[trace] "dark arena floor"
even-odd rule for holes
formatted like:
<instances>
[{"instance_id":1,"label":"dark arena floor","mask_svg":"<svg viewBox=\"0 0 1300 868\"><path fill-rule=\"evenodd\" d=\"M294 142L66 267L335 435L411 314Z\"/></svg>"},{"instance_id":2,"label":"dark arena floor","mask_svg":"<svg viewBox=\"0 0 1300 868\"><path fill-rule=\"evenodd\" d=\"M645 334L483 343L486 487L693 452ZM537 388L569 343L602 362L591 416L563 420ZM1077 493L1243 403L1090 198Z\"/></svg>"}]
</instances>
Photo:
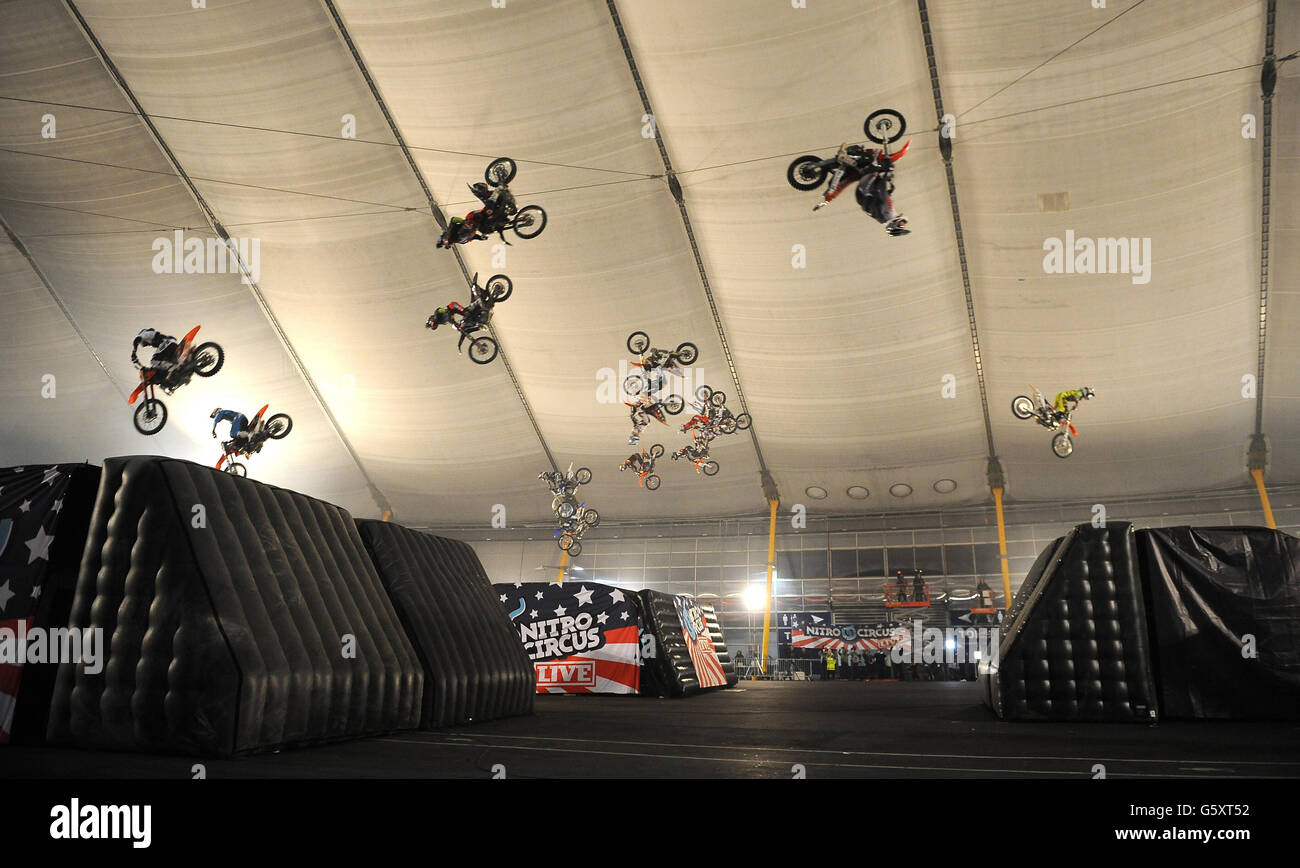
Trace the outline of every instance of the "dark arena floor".
<instances>
[{"instance_id":1,"label":"dark arena floor","mask_svg":"<svg viewBox=\"0 0 1300 868\"><path fill-rule=\"evenodd\" d=\"M603 778L780 779L803 775L809 778L1069 779L1098 777L1100 764L1107 778L1300 778L1300 725L1293 722L1166 721L1156 725L1001 722L981 704L976 683L820 682L743 682L735 689L707 692L686 700L590 695L539 695L535 715L429 732L415 732L229 760L203 759L208 779L399 778ZM13 746L0 752L0 778L134 779L190 777L196 758Z\"/></svg>"}]
</instances>

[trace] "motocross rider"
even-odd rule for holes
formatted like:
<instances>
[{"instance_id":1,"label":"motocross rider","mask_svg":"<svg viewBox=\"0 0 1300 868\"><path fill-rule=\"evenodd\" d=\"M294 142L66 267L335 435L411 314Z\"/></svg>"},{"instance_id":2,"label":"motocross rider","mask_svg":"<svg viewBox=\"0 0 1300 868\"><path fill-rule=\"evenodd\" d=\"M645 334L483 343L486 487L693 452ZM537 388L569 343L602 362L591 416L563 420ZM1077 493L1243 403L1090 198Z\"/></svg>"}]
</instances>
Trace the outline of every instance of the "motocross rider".
<instances>
[{"instance_id":1,"label":"motocross rider","mask_svg":"<svg viewBox=\"0 0 1300 868\"><path fill-rule=\"evenodd\" d=\"M858 184L855 193L855 198L861 208L878 222L883 224L890 235L896 237L910 233L906 216L894 212L891 195L894 189L891 177L894 162L907 148L890 157L881 150L854 145L850 145L842 149L839 159L850 169L857 173ZM823 200L814 207L814 211L820 210L838 195L854 179L847 170L837 187L829 188Z\"/></svg>"},{"instance_id":2,"label":"motocross rider","mask_svg":"<svg viewBox=\"0 0 1300 868\"><path fill-rule=\"evenodd\" d=\"M162 373L167 373L176 368L179 361L178 356L180 345L175 337L164 334L152 328L144 328L134 339L131 357L132 362L136 367L146 370L152 369ZM138 351L141 346L153 348L154 351L148 365L142 365L138 358Z\"/></svg>"},{"instance_id":3,"label":"motocross rider","mask_svg":"<svg viewBox=\"0 0 1300 868\"><path fill-rule=\"evenodd\" d=\"M454 244L462 244L477 240L486 240L489 236L481 230L485 229L490 230L499 217L503 216L505 208L500 201L503 194L508 196L508 191L503 184L494 189L482 181L469 186L471 190L485 207L471 212L464 218L452 218L446 231L440 236L437 247L450 249Z\"/></svg>"},{"instance_id":4,"label":"motocross rider","mask_svg":"<svg viewBox=\"0 0 1300 868\"><path fill-rule=\"evenodd\" d=\"M1062 391L1056 395L1052 407L1054 420L1061 420L1081 402L1095 396L1095 391L1089 387L1085 386L1077 389ZM1066 402L1071 402L1068 408Z\"/></svg>"},{"instance_id":5,"label":"motocross rider","mask_svg":"<svg viewBox=\"0 0 1300 868\"><path fill-rule=\"evenodd\" d=\"M243 414L230 409L215 408L209 416L213 419L212 434L213 439L217 438L216 427L220 422L225 421L230 423L229 433L232 443L241 449L247 446L254 432L250 427L249 419Z\"/></svg>"}]
</instances>

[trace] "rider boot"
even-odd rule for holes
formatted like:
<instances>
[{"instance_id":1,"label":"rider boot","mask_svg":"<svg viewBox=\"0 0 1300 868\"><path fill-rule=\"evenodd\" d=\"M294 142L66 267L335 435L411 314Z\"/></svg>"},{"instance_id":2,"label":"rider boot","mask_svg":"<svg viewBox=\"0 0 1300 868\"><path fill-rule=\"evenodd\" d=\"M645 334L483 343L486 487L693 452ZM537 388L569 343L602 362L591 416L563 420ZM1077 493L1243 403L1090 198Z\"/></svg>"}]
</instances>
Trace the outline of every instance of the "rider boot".
<instances>
[{"instance_id":1,"label":"rider boot","mask_svg":"<svg viewBox=\"0 0 1300 868\"><path fill-rule=\"evenodd\" d=\"M887 223L885 227L888 234L895 237L911 233L909 229L905 228L908 224L907 218L902 215L898 215Z\"/></svg>"}]
</instances>

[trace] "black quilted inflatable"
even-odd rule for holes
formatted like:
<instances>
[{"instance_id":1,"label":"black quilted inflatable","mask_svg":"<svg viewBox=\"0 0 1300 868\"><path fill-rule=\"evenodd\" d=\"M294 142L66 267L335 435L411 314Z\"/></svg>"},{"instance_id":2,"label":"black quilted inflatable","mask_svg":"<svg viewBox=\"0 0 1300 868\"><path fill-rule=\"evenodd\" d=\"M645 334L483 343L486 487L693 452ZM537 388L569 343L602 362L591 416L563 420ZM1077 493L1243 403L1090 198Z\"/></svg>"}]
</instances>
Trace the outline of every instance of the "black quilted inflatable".
<instances>
[{"instance_id":1,"label":"black quilted inflatable","mask_svg":"<svg viewBox=\"0 0 1300 868\"><path fill-rule=\"evenodd\" d=\"M736 682L736 675L715 617L713 625L708 624L705 609L692 598L682 598L700 609L700 624L696 625L702 641L696 644L696 655L692 656L688 635L678 608L678 596L644 589L639 594L647 627L652 630L655 638L656 654L642 668L654 670L651 683L671 696L690 696L710 687L733 686ZM701 667L713 676L714 684L701 682ZM643 684L642 694L648 693L647 684Z\"/></svg>"},{"instance_id":2,"label":"black quilted inflatable","mask_svg":"<svg viewBox=\"0 0 1300 868\"><path fill-rule=\"evenodd\" d=\"M1179 526L1137 532L1156 642L1156 678L1160 691L1164 717L1259 719L1300 719L1300 538L1263 527L1198 528Z\"/></svg>"},{"instance_id":3,"label":"black quilted inflatable","mask_svg":"<svg viewBox=\"0 0 1300 868\"><path fill-rule=\"evenodd\" d=\"M1157 716L1158 708L1150 661L1150 643L1132 526L1127 523L1112 523L1103 529L1081 524L1050 548L1052 554L1040 557L1027 581L1031 589L1018 601L1000 646L998 671L990 677L984 696L1001 718L1017 719L1149 722Z\"/></svg>"},{"instance_id":4,"label":"black quilted inflatable","mask_svg":"<svg viewBox=\"0 0 1300 868\"><path fill-rule=\"evenodd\" d=\"M347 511L327 503L189 462L153 457L125 457L106 460L72 608L72 625L101 627L111 648L102 672L88 675L83 665L61 665L47 729L50 741L99 748L229 755L412 728L418 725L424 674Z\"/></svg>"},{"instance_id":5,"label":"black quilted inflatable","mask_svg":"<svg viewBox=\"0 0 1300 868\"><path fill-rule=\"evenodd\" d=\"M357 520L359 532L425 671L425 687L419 726L429 728L529 714L535 709L535 671L475 552L467 543L413 531L398 525L370 520Z\"/></svg>"}]
</instances>

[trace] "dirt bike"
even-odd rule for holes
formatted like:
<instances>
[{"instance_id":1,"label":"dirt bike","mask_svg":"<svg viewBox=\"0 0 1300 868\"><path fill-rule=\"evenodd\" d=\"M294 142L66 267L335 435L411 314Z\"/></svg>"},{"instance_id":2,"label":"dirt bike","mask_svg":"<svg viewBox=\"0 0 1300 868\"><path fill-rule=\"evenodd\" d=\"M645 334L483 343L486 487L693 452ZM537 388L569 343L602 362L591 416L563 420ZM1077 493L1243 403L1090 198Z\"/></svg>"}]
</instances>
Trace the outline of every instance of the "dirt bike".
<instances>
[{"instance_id":1,"label":"dirt bike","mask_svg":"<svg viewBox=\"0 0 1300 868\"><path fill-rule=\"evenodd\" d=\"M685 431L698 424L702 424L722 434L731 434L739 430L746 430L752 425L752 417L747 413L742 413L735 417L725 406L727 395L723 392L714 390L705 384L696 389L697 406L699 413L681 429Z\"/></svg>"},{"instance_id":2,"label":"dirt bike","mask_svg":"<svg viewBox=\"0 0 1300 868\"><path fill-rule=\"evenodd\" d=\"M128 397L128 404L132 406L143 393L145 399L136 410L133 417L134 426L141 433L148 436L158 433L166 423L168 416L166 406L156 397L155 389L160 389L169 396L177 389L188 384L194 375L206 378L215 375L224 364L224 350L213 341L193 346L193 341L201 326L195 326L181 341L176 356L178 362L174 368L166 372L151 368L140 368L141 382Z\"/></svg>"},{"instance_id":3,"label":"dirt bike","mask_svg":"<svg viewBox=\"0 0 1300 868\"><path fill-rule=\"evenodd\" d=\"M598 526L600 518L598 512L594 509L586 507L585 502L579 505L575 512L566 517L562 517L562 522L554 535L560 548L575 557L581 553L581 545L580 541L586 530Z\"/></svg>"},{"instance_id":4,"label":"dirt bike","mask_svg":"<svg viewBox=\"0 0 1300 868\"><path fill-rule=\"evenodd\" d=\"M222 443L223 454L215 465L217 469L222 469L236 476L247 476L246 465L235 460L239 457L248 458L261 451L262 447L268 439L280 440L287 436L293 425L291 417L282 413L273 415L262 425L261 420L265 412L269 408L269 404L262 407L248 425L249 437L233 437Z\"/></svg>"},{"instance_id":5,"label":"dirt bike","mask_svg":"<svg viewBox=\"0 0 1300 868\"><path fill-rule=\"evenodd\" d=\"M630 374L625 380L624 388L628 395L650 394L663 387L665 380L660 376L655 376L657 372L662 371L682 376L681 366L688 366L698 359L698 348L693 342L683 342L673 351L656 348L651 348L648 335L641 331L635 331L629 335L626 344L630 352L641 357L641 361L632 363L641 368L643 372Z\"/></svg>"},{"instance_id":6,"label":"dirt bike","mask_svg":"<svg viewBox=\"0 0 1300 868\"><path fill-rule=\"evenodd\" d=\"M833 199L847 186L877 172L864 171L859 162L866 152L857 145L849 146L842 144L835 156L824 159L814 155L800 156L791 163L787 171L787 179L791 186L802 191L814 190L830 178L821 207ZM884 174L887 188L892 189L892 164L904 156L910 145L910 139L898 152L890 153L888 146L903 137L907 124L901 113L891 109L880 109L869 115L864 124L864 131L868 139L883 146L881 150L890 167Z\"/></svg>"},{"instance_id":7,"label":"dirt bike","mask_svg":"<svg viewBox=\"0 0 1300 868\"><path fill-rule=\"evenodd\" d=\"M625 460L620 467L620 471L631 469L638 473L638 485L649 490L655 490L662 484L659 476L653 472L656 460L665 453L665 448L660 444L653 444L648 451L643 447L639 455L634 455ZM639 459L638 463L634 465L634 459Z\"/></svg>"},{"instance_id":8,"label":"dirt bike","mask_svg":"<svg viewBox=\"0 0 1300 868\"><path fill-rule=\"evenodd\" d=\"M1011 404L1013 415L1022 420L1033 419L1040 425L1050 430L1062 429L1051 440L1052 451L1059 458L1068 458L1073 452L1073 438L1078 437L1078 431L1072 423L1072 416L1078 405L1077 401L1066 412L1057 412L1037 388L1031 385L1033 398L1022 395L1015 398ZM1090 398L1094 393L1089 393L1086 398Z\"/></svg>"},{"instance_id":9,"label":"dirt bike","mask_svg":"<svg viewBox=\"0 0 1300 868\"><path fill-rule=\"evenodd\" d=\"M499 210L495 211L488 224L482 227L484 234L497 233L502 241L508 245L504 235L505 231L512 230L519 238L530 239L539 236L546 226L547 220L546 212L539 206L532 204L519 209L516 201L508 186L518 172L514 159L503 157L492 161L485 171L484 178L488 185L495 188Z\"/></svg>"},{"instance_id":10,"label":"dirt bike","mask_svg":"<svg viewBox=\"0 0 1300 868\"><path fill-rule=\"evenodd\" d=\"M673 461L684 457L692 462L697 473L702 473L707 476L716 475L720 469L719 463L715 460L709 458L707 441L700 443L693 442L682 447L672 455Z\"/></svg>"},{"instance_id":11,"label":"dirt bike","mask_svg":"<svg viewBox=\"0 0 1300 868\"><path fill-rule=\"evenodd\" d=\"M462 348L466 340L470 339L470 360L478 364L487 364L494 360L499 353L499 345L494 338L486 334L477 334L489 325L495 305L508 299L513 291L512 281L504 274L491 275L485 287L477 284L478 273L472 278L471 299L469 306L452 308L452 312L461 314L460 322L451 319L451 325L459 331L460 335L457 345L458 354L462 354ZM436 314L426 319L426 328L436 329Z\"/></svg>"},{"instance_id":12,"label":"dirt bike","mask_svg":"<svg viewBox=\"0 0 1300 868\"><path fill-rule=\"evenodd\" d=\"M593 472L588 468L580 467L574 473L570 464L570 471L567 475L556 471L544 471L537 478L545 480L553 495L552 509L561 519L570 517L579 508L575 494L578 487L591 481Z\"/></svg>"}]
</instances>

